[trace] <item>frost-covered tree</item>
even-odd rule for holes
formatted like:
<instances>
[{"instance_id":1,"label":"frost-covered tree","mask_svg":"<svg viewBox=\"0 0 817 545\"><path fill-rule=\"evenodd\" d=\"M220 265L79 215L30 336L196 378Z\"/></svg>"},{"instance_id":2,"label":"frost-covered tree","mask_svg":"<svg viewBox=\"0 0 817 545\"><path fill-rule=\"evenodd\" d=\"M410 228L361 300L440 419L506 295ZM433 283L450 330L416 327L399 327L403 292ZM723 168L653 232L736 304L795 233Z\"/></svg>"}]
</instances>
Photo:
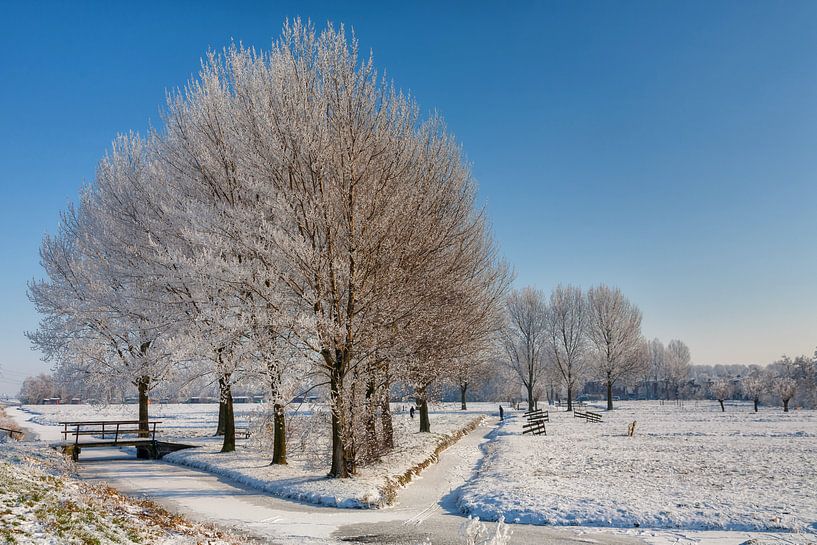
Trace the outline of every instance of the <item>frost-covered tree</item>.
<instances>
[{"instance_id":1,"label":"frost-covered tree","mask_svg":"<svg viewBox=\"0 0 817 545\"><path fill-rule=\"evenodd\" d=\"M753 402L754 412L758 412L758 407L760 398L764 393L768 391L768 386L766 382L760 374L754 374L743 379L741 383L741 386L745 396Z\"/></svg>"},{"instance_id":2,"label":"frost-covered tree","mask_svg":"<svg viewBox=\"0 0 817 545\"><path fill-rule=\"evenodd\" d=\"M663 379L665 383L666 394L668 400L671 392L677 400L680 395L682 385L687 381L690 371L691 354L688 346L682 341L675 339L668 343L665 354Z\"/></svg>"},{"instance_id":3,"label":"frost-covered tree","mask_svg":"<svg viewBox=\"0 0 817 545\"><path fill-rule=\"evenodd\" d=\"M790 402L797 392L798 386L798 382L796 379L798 375L798 370L802 365L796 357L795 360L784 354L781 359L768 366L766 371L769 377L771 389L783 404L784 412L788 412Z\"/></svg>"},{"instance_id":4,"label":"frost-covered tree","mask_svg":"<svg viewBox=\"0 0 817 545\"><path fill-rule=\"evenodd\" d=\"M163 127L146 142L132 136L116 144L77 211L70 210L57 236L44 241L43 260L49 281L31 284L32 299L46 318L32 340L51 357L83 367L92 377L123 376L135 381L146 404L148 389L169 374L191 381L209 379L220 384L226 452L233 449L231 390L236 381L264 381L274 402L274 463L286 463L284 408L299 379L305 387L327 387L331 411L332 477L346 477L377 453L371 447L372 423L380 420L377 441L390 446L389 390L395 376L426 389L434 380L451 378L452 362L475 357L490 340L507 286L508 271L500 262L483 213L476 208L476 188L459 146L439 118L421 119L415 102L378 76L371 59L360 59L356 42L330 26L321 33L296 20L265 53L234 46L205 60L200 74L169 99Z\"/></svg>"},{"instance_id":5,"label":"frost-covered tree","mask_svg":"<svg viewBox=\"0 0 817 545\"><path fill-rule=\"evenodd\" d=\"M733 388L731 382L726 379L720 379L711 384L711 393L719 402L722 412L725 412L724 401L728 399L733 394Z\"/></svg>"},{"instance_id":6,"label":"frost-covered tree","mask_svg":"<svg viewBox=\"0 0 817 545\"><path fill-rule=\"evenodd\" d=\"M773 386L774 392L779 396L783 404L784 413L789 411L789 402L794 396L797 390L797 383L793 378L787 377L777 377L774 379Z\"/></svg>"},{"instance_id":7,"label":"frost-covered tree","mask_svg":"<svg viewBox=\"0 0 817 545\"><path fill-rule=\"evenodd\" d=\"M618 288L611 288L605 285L600 285L589 290L587 294L587 313L586 328L591 347L590 354L596 375L607 385L607 410L613 410L613 386L621 380L633 378L643 372L648 363L645 353L644 340L641 333L641 324L642 316L640 310L625 297Z\"/></svg>"},{"instance_id":8,"label":"frost-covered tree","mask_svg":"<svg viewBox=\"0 0 817 545\"><path fill-rule=\"evenodd\" d=\"M529 409L535 408L537 387L545 372L546 363L545 356L547 305L544 294L539 290L529 287L512 291L507 300L507 314L506 323L501 334L501 343L507 358L505 362L526 389Z\"/></svg>"},{"instance_id":9,"label":"frost-covered tree","mask_svg":"<svg viewBox=\"0 0 817 545\"><path fill-rule=\"evenodd\" d=\"M46 361L83 370L91 380L104 385L125 381L132 383L138 389L140 429L147 433L148 392L172 371L166 342L177 322L176 309L167 305L166 292L152 283L157 273L154 265L151 232L158 218L144 200L151 175L144 142L134 136L123 136L116 140L107 157L100 162L93 184L82 193L78 207L70 207L63 216L56 235L44 237L40 254L47 279L29 283L29 296L42 316L38 330L27 334L34 345L42 351Z\"/></svg>"},{"instance_id":10,"label":"frost-covered tree","mask_svg":"<svg viewBox=\"0 0 817 545\"><path fill-rule=\"evenodd\" d=\"M58 394L58 389L56 384L52 375L44 373L38 375L27 377L22 384L18 396L20 400L23 404L40 404L46 399L55 398Z\"/></svg>"},{"instance_id":11,"label":"frost-covered tree","mask_svg":"<svg viewBox=\"0 0 817 545\"><path fill-rule=\"evenodd\" d=\"M567 391L567 410L572 411L573 397L581 381L585 375L588 361L588 341L586 332L588 316L587 300L579 287L560 285L552 291L545 315L545 355L547 360L558 372Z\"/></svg>"},{"instance_id":12,"label":"frost-covered tree","mask_svg":"<svg viewBox=\"0 0 817 545\"><path fill-rule=\"evenodd\" d=\"M651 391L649 395L654 399L658 399L659 393L659 387L663 380L666 362L666 348L660 339L655 338L648 342L647 351L648 349L648 359L649 363L645 372L645 381L650 387Z\"/></svg>"},{"instance_id":13,"label":"frost-covered tree","mask_svg":"<svg viewBox=\"0 0 817 545\"><path fill-rule=\"evenodd\" d=\"M328 384L332 415L332 476L346 476L354 471L358 454L358 413L368 390L356 381L382 368L383 361L398 362L382 354L410 352L430 336L428 332L454 306L445 303L453 283L494 270L494 252L480 213L475 212L473 183L456 144L438 119L420 120L413 102L378 78L371 59L359 60L356 43L331 26L318 35L311 26L296 22L288 27L269 53L261 54L235 47L210 59L201 78L176 99L168 124L169 140L189 140L186 117L194 116L193 128L204 127L203 134L218 145L196 142L182 148L195 151L168 161L192 183L194 203L208 203L208 190L220 213L207 229L229 233L221 239L241 241L241 253L228 248L220 253L245 263L259 262L264 273L245 281L254 299L262 298L279 313L271 329L296 336L298 345L318 356L317 365ZM463 311L473 317L479 310L471 301L483 299L469 295ZM431 367L441 359L424 362Z\"/></svg>"}]
</instances>

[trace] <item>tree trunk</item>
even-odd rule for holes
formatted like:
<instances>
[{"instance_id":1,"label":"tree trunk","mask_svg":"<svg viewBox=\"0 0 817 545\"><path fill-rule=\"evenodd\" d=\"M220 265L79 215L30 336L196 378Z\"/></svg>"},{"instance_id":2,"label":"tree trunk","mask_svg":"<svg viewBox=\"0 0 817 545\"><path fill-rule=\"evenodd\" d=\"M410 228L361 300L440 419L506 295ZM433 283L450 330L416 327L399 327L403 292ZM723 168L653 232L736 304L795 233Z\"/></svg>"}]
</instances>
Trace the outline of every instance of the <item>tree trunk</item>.
<instances>
[{"instance_id":1,"label":"tree trunk","mask_svg":"<svg viewBox=\"0 0 817 545\"><path fill-rule=\"evenodd\" d=\"M754 412L758 413L758 399L754 399Z\"/></svg>"},{"instance_id":2,"label":"tree trunk","mask_svg":"<svg viewBox=\"0 0 817 545\"><path fill-rule=\"evenodd\" d=\"M606 386L607 386L607 410L609 411L613 410L613 397L612 392L613 384L612 380L608 378Z\"/></svg>"},{"instance_id":3,"label":"tree trunk","mask_svg":"<svg viewBox=\"0 0 817 545\"><path fill-rule=\"evenodd\" d=\"M233 401L231 393L231 388L229 382L229 375L225 375L225 389L224 393L225 411L225 420L223 445L221 451L222 453L235 452L235 424L233 406Z\"/></svg>"},{"instance_id":4,"label":"tree trunk","mask_svg":"<svg viewBox=\"0 0 817 545\"><path fill-rule=\"evenodd\" d=\"M343 352L340 350L336 350L334 360L329 362L331 366L330 377L330 389L332 440L332 461L329 476L336 478L349 478L349 473L346 461L344 440L343 433L343 424L341 400L343 367Z\"/></svg>"},{"instance_id":5,"label":"tree trunk","mask_svg":"<svg viewBox=\"0 0 817 545\"><path fill-rule=\"evenodd\" d=\"M366 433L364 439L365 442L364 447L365 452L364 457L365 461L370 461L374 460L380 456L382 442L378 436L377 431L377 412L379 407L378 398L378 394L375 377L375 369L371 366L367 366L367 387L365 397L365 429Z\"/></svg>"},{"instance_id":6,"label":"tree trunk","mask_svg":"<svg viewBox=\"0 0 817 545\"><path fill-rule=\"evenodd\" d=\"M381 424L384 448L391 449L394 447L394 439L392 417L390 409L390 399L388 386L381 398Z\"/></svg>"},{"instance_id":7,"label":"tree trunk","mask_svg":"<svg viewBox=\"0 0 817 545\"><path fill-rule=\"evenodd\" d=\"M528 407L528 411L535 410L535 403L533 391L533 384L529 382L527 386Z\"/></svg>"},{"instance_id":8,"label":"tree trunk","mask_svg":"<svg viewBox=\"0 0 817 545\"><path fill-rule=\"evenodd\" d=\"M468 385L468 382L464 382L460 384L461 400L461 410L467 410L466 397L466 393Z\"/></svg>"},{"instance_id":9,"label":"tree trunk","mask_svg":"<svg viewBox=\"0 0 817 545\"><path fill-rule=\"evenodd\" d=\"M139 432L138 435L141 438L149 437L149 399L148 394L150 381L150 377L144 376L139 379L137 384L138 390L138 418L139 422L138 427Z\"/></svg>"},{"instance_id":10,"label":"tree trunk","mask_svg":"<svg viewBox=\"0 0 817 545\"><path fill-rule=\"evenodd\" d=\"M418 406L420 414L420 432L430 432L430 423L428 411L428 404L425 387L422 389L418 390L417 395Z\"/></svg>"},{"instance_id":11,"label":"tree trunk","mask_svg":"<svg viewBox=\"0 0 817 545\"><path fill-rule=\"evenodd\" d=\"M287 465L286 450L286 432L285 413L284 406L277 402L274 405L273 426L274 435L273 456L271 465Z\"/></svg>"},{"instance_id":12,"label":"tree trunk","mask_svg":"<svg viewBox=\"0 0 817 545\"><path fill-rule=\"evenodd\" d=\"M725 409L723 400L719 400L721 399L717 400L719 401L722 412L725 412Z\"/></svg>"},{"instance_id":13,"label":"tree trunk","mask_svg":"<svg viewBox=\"0 0 817 545\"><path fill-rule=\"evenodd\" d=\"M788 399L783 399L784 411L785 412L789 412L789 407L788 409L789 401Z\"/></svg>"},{"instance_id":14,"label":"tree trunk","mask_svg":"<svg viewBox=\"0 0 817 545\"><path fill-rule=\"evenodd\" d=\"M569 412L573 410L572 386L568 385L567 390L567 411Z\"/></svg>"},{"instance_id":15,"label":"tree trunk","mask_svg":"<svg viewBox=\"0 0 817 545\"><path fill-rule=\"evenodd\" d=\"M222 436L225 434L226 416L226 401L225 394L226 384L222 376L219 380L219 412L217 429L214 436Z\"/></svg>"}]
</instances>

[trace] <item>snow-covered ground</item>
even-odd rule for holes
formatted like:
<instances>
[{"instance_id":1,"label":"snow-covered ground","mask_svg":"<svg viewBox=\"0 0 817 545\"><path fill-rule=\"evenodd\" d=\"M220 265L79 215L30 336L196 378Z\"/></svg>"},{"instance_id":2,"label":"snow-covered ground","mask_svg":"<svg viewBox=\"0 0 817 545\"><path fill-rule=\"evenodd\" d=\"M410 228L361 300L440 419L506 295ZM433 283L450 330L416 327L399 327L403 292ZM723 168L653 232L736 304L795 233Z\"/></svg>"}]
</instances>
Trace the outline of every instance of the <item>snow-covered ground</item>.
<instances>
[{"instance_id":1,"label":"snow-covered ground","mask_svg":"<svg viewBox=\"0 0 817 545\"><path fill-rule=\"evenodd\" d=\"M168 545L192 545L198 543L221 545L244 543L243 539L229 537L213 527L190 522L148 501L130 499L107 487L91 485L71 477L73 467L60 454L41 443L6 441L0 440L0 536L0 543L50 545L59 544L119 544L154 543Z\"/></svg>"},{"instance_id":2,"label":"snow-covered ground","mask_svg":"<svg viewBox=\"0 0 817 545\"><path fill-rule=\"evenodd\" d=\"M522 416L511 418L484 447L486 454L477 476L465 485L459 502L464 511L490 521L502 516L510 522L538 524L700 530L765 531L804 532L813 543L817 532L817 412L763 409L756 415L748 405L732 404L722 414L714 401L678 405L652 402L621 402L613 412L603 412L603 424L586 423L568 413L552 411L546 436L522 436ZM627 438L627 424L637 420L636 436Z\"/></svg>"}]
</instances>

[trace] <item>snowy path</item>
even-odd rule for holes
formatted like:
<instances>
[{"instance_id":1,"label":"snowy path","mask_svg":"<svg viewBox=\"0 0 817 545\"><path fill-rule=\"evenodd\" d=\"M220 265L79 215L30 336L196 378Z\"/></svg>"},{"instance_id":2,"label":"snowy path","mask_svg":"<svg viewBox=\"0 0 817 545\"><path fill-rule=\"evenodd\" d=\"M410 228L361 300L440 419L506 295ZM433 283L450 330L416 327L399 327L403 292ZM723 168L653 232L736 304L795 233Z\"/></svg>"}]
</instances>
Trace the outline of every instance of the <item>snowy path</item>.
<instances>
[{"instance_id":1,"label":"snowy path","mask_svg":"<svg viewBox=\"0 0 817 545\"><path fill-rule=\"evenodd\" d=\"M31 421L30 419L39 415L28 412L19 407L5 407L5 412L7 417L15 421L15 423L26 431L27 435L26 440L41 440L49 443L63 440L62 430L59 426L43 425Z\"/></svg>"},{"instance_id":2,"label":"snowy path","mask_svg":"<svg viewBox=\"0 0 817 545\"><path fill-rule=\"evenodd\" d=\"M481 427L444 452L439 463L428 468L418 480L402 490L396 507L377 510L344 510L301 504L261 494L204 472L160 462L139 461L115 449L100 449L84 453L79 474L90 480L104 482L129 495L148 496L164 506L198 520L216 523L237 532L243 532L277 543L306 543L321 544L356 541L402 544L420 544L428 535L435 545L458 542L457 533L464 520L456 511L454 491L468 479L482 455L480 445L493 428L487 425ZM601 543L614 544L643 543L635 538L596 531L585 532L569 529L526 526L515 526L513 541L514 545L562 543Z\"/></svg>"}]
</instances>

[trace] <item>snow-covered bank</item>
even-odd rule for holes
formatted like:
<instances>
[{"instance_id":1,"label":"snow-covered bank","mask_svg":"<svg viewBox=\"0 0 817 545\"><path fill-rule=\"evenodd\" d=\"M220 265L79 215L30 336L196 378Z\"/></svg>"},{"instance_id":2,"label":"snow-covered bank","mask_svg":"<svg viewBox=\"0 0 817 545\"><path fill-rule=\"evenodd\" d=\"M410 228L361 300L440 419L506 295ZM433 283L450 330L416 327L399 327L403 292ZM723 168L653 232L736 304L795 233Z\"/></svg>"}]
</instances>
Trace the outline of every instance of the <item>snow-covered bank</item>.
<instances>
[{"instance_id":1,"label":"snow-covered bank","mask_svg":"<svg viewBox=\"0 0 817 545\"><path fill-rule=\"evenodd\" d=\"M244 543L242 539L230 537L210 526L193 523L167 511L148 501L130 499L107 487L90 485L70 477L71 467L62 456L41 444L8 442L0 446L0 543L9 544L115 543L125 545L141 543L153 543L171 545L190 545L201 543L220 545Z\"/></svg>"},{"instance_id":2,"label":"snow-covered bank","mask_svg":"<svg viewBox=\"0 0 817 545\"><path fill-rule=\"evenodd\" d=\"M465 511L491 521L503 516L510 522L541 524L621 527L817 532L817 412L764 410L756 414L744 406L730 407L722 414L715 403L688 403L683 407L635 401L604 415L604 424L589 424L566 413L552 412L547 436L533 437L521 436L521 417L511 420L486 447L486 457L476 478L464 486L460 504ZM635 438L626 437L627 423L638 421Z\"/></svg>"},{"instance_id":3,"label":"snow-covered bank","mask_svg":"<svg viewBox=\"0 0 817 545\"><path fill-rule=\"evenodd\" d=\"M326 477L326 466L296 459L285 466L269 466L270 452L244 444L238 445L235 453L219 453L220 443L212 440L196 442L202 448L179 451L165 456L166 462L192 467L213 473L279 497L310 503L343 508L375 508L387 506L395 497L395 490L407 483L424 468L435 461L441 451L476 427L485 417L471 413L441 413L433 415L433 433L418 433L416 420L405 415L394 417L395 448L378 462L361 469L358 475L350 479L331 479Z\"/></svg>"}]
</instances>

